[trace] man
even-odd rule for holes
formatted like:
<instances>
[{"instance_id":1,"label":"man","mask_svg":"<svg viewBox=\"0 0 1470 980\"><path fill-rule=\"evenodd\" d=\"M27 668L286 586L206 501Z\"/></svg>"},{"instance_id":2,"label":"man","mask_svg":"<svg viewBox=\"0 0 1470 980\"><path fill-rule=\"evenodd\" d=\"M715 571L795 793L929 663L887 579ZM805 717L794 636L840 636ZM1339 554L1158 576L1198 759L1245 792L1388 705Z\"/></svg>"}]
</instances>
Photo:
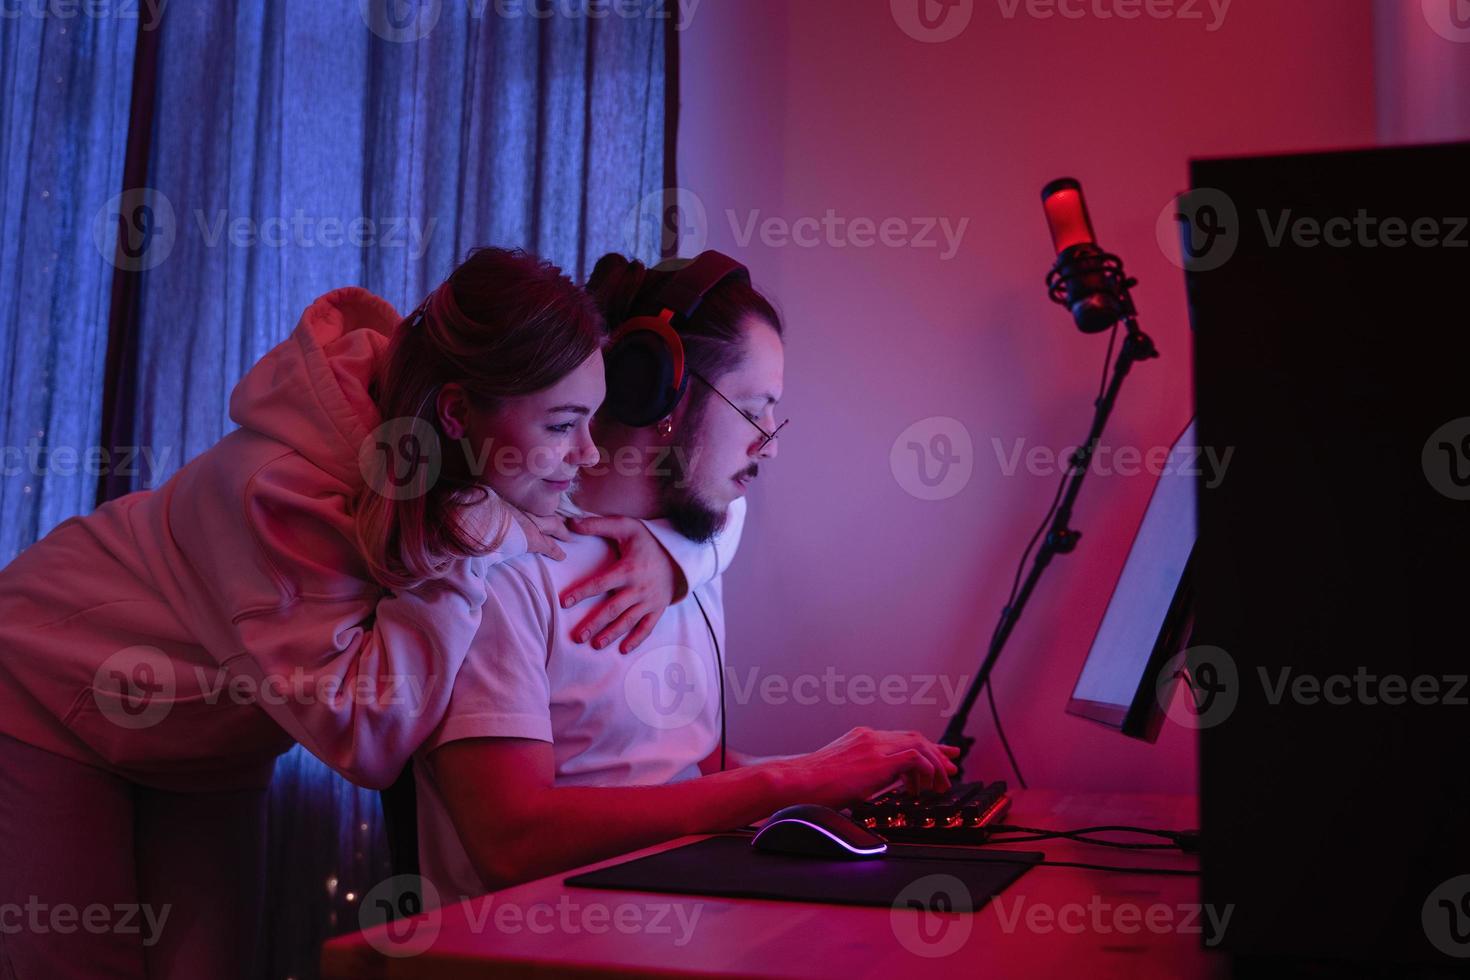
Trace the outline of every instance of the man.
<instances>
[{"instance_id":1,"label":"man","mask_svg":"<svg viewBox=\"0 0 1470 980\"><path fill-rule=\"evenodd\" d=\"M904 780L914 788L947 789L955 750L918 735L857 728L815 753L759 760L728 751L721 771L722 587L720 576L740 535L746 488L776 451L774 408L783 394L784 349L780 319L737 264L716 253L706 253L680 273L657 272L614 256L603 257L589 283L615 333L608 354L610 389L595 432L609 462L584 471L575 502L586 513L666 519L672 531L697 540L714 539L716 573L667 610L636 656L576 644L582 613L563 607L595 594L596 579L566 592L609 558L608 542L592 536L567 541L560 563L529 556L491 569L482 624L441 725L419 751L418 782L421 870L444 902L478 894L688 834L734 829L798 801L842 807ZM648 425L623 385L668 374L626 368L625 350L639 339L615 328L675 295L685 296L684 309L663 311L678 337L643 341L673 344L692 384ZM664 465L625 466L628 459L661 460ZM594 406L603 393L588 392Z\"/></svg>"}]
</instances>

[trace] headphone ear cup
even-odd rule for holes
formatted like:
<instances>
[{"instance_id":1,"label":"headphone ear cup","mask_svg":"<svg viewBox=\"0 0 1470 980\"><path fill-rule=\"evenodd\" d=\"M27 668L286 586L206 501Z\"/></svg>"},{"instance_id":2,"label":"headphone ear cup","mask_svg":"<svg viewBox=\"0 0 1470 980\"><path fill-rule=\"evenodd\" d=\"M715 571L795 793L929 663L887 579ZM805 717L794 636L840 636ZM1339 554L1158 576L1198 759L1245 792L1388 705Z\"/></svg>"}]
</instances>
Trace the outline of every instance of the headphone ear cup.
<instances>
[{"instance_id":1,"label":"headphone ear cup","mask_svg":"<svg viewBox=\"0 0 1470 980\"><path fill-rule=\"evenodd\" d=\"M683 358L675 356L665 335L666 325L654 318L650 318L665 330L642 326L637 319L621 327L604 353L607 392L602 409L620 423L634 427L647 427L672 412L687 386L687 379L679 369Z\"/></svg>"}]
</instances>

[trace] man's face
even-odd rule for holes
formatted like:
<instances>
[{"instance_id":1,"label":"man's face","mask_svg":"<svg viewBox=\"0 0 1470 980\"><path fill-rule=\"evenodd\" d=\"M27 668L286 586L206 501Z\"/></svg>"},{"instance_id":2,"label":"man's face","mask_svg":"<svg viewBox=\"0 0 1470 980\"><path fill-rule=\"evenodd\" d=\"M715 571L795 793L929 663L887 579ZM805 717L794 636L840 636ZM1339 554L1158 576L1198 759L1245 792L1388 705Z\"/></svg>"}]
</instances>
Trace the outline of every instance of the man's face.
<instances>
[{"instance_id":1,"label":"man's face","mask_svg":"<svg viewBox=\"0 0 1470 980\"><path fill-rule=\"evenodd\" d=\"M720 530L730 503L743 494L758 472L762 461L776 457L779 439L761 446L764 438L755 426L772 433L777 424L773 413L783 394L784 346L779 334L761 318L751 316L742 325L742 356L732 369L708 380L733 404L733 408L696 378L690 381L690 397L680 407L684 417L676 419L676 442L683 447L683 458L674 454L670 475L661 479L661 501L666 515L683 534L696 540L706 540Z\"/></svg>"}]
</instances>

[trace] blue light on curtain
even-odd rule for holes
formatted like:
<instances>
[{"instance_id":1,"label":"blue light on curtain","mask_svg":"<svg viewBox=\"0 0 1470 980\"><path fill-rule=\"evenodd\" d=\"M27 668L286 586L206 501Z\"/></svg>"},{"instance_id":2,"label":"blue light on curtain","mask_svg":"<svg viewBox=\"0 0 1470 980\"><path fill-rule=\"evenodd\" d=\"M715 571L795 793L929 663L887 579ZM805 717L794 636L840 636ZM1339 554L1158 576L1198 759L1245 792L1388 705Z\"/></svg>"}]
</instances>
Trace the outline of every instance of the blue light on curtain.
<instances>
[{"instance_id":1,"label":"blue light on curtain","mask_svg":"<svg viewBox=\"0 0 1470 980\"><path fill-rule=\"evenodd\" d=\"M113 229L113 199L122 187L137 20L119 17L38 17L35 5L22 5L0 20L0 223L0 385L0 567L64 519L93 509L99 469L114 463L99 448L104 364L113 269L110 237L100 247L94 232Z\"/></svg>"},{"instance_id":2,"label":"blue light on curtain","mask_svg":"<svg viewBox=\"0 0 1470 980\"><path fill-rule=\"evenodd\" d=\"M367 26L369 3L170 4L162 23L148 180L162 222L140 285L131 438L160 464L134 481L134 488L155 486L234 427L227 410L230 389L255 361L286 336L314 297L341 285L362 285L407 310L477 244L519 245L546 257L580 281L603 251L635 251L655 261L657 242L627 240L628 216L664 183L664 20L650 17L549 17L496 15L497 5L389 1L386 9L407 19ZM298 746L278 763L270 814L270 872L262 947L266 977L311 976L322 937L357 928L357 898L389 874L377 795L346 784ZM382 35L415 35L413 16L438 17L424 36L402 42Z\"/></svg>"}]
</instances>

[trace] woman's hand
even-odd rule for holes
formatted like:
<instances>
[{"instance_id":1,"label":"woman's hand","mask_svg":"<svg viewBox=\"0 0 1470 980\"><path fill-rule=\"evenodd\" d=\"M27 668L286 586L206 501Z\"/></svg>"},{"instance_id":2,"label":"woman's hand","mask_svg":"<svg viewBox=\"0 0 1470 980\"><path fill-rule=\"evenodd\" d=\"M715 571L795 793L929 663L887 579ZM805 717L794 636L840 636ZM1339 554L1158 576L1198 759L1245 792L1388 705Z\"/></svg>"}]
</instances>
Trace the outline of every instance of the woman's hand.
<instances>
[{"instance_id":1,"label":"woman's hand","mask_svg":"<svg viewBox=\"0 0 1470 980\"><path fill-rule=\"evenodd\" d=\"M528 552L541 554L556 560L563 560L566 556L564 551L555 541L570 541L570 535L565 518L555 514L545 517L528 513L517 508L511 507L512 516L525 532L528 544Z\"/></svg>"},{"instance_id":2,"label":"woman's hand","mask_svg":"<svg viewBox=\"0 0 1470 980\"><path fill-rule=\"evenodd\" d=\"M598 650L627 633L620 649L625 654L637 648L650 633L683 585L683 575L673 560L641 521L625 517L589 517L571 520L570 528L578 533L603 537L613 541L619 556L610 566L561 594L562 608L569 608L585 599L607 593L607 599L572 630L574 642L590 642Z\"/></svg>"},{"instance_id":3,"label":"woman's hand","mask_svg":"<svg viewBox=\"0 0 1470 980\"><path fill-rule=\"evenodd\" d=\"M950 777L958 771L952 759L960 752L957 747L935 743L918 732L877 731L860 725L816 752L771 763L803 801L839 808L868 799L889 788L900 778L911 794L930 789L941 792L950 788Z\"/></svg>"}]
</instances>

